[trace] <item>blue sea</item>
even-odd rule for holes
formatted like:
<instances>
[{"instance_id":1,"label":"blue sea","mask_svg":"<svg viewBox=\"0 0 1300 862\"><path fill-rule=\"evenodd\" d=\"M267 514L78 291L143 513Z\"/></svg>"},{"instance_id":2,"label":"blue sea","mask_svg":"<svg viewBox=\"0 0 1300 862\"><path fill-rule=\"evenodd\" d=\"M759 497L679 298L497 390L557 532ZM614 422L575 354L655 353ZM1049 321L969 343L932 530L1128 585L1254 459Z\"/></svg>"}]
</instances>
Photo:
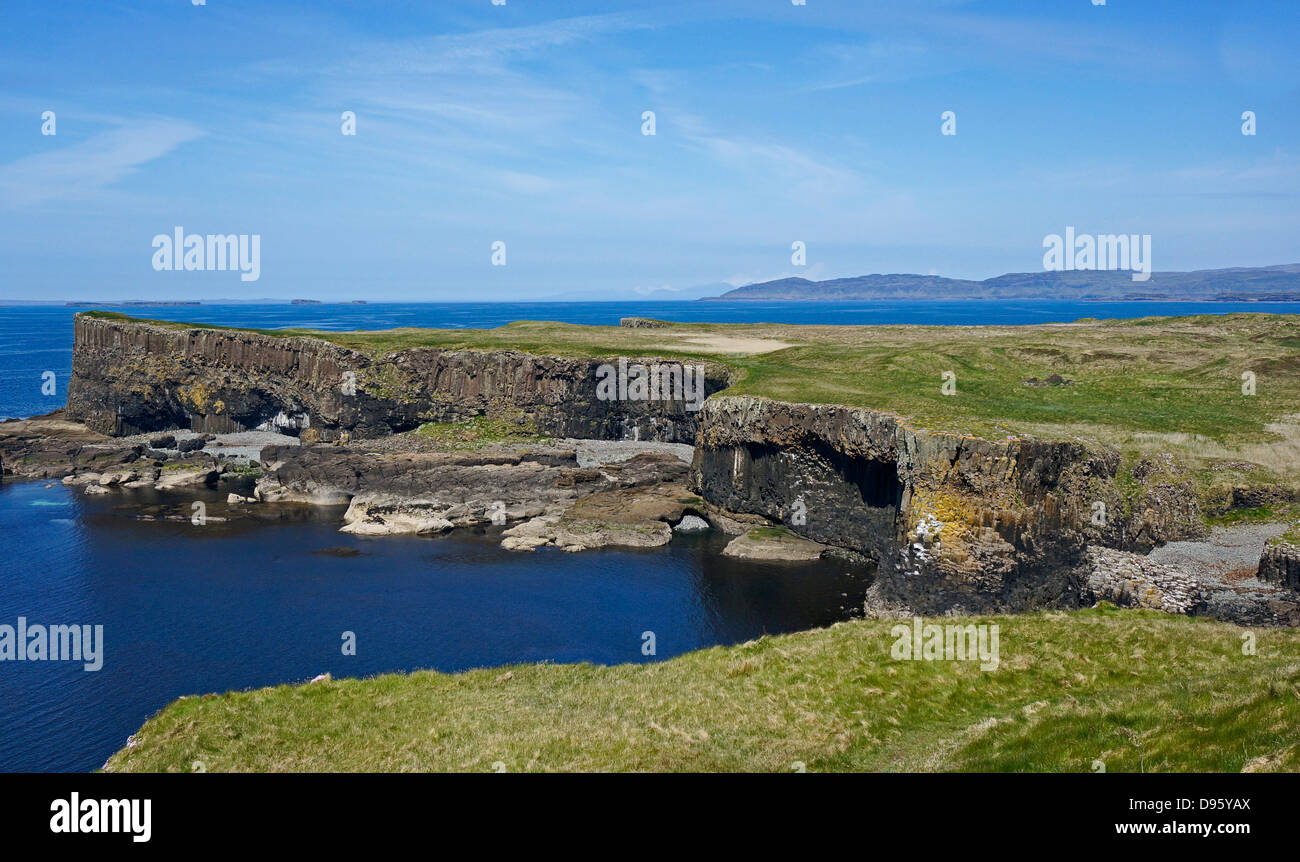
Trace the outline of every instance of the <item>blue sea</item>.
<instances>
[{"instance_id":1,"label":"blue sea","mask_svg":"<svg viewBox=\"0 0 1300 862\"><path fill-rule=\"evenodd\" d=\"M256 515L195 528L186 519L197 494L170 495L147 491L88 497L53 482L0 482L0 624L103 625L103 669L89 673L71 662L0 662L0 771L95 770L152 714L179 696L307 680L320 673L356 677L426 668L444 671L536 661L651 662L702 647L828 624L854 614L869 583L869 573L830 563L779 567L721 558L722 538L711 534L681 537L662 550L506 553L494 534L362 539L337 532L340 510L258 505ZM1237 303L646 303L283 305L218 305L123 308L137 316L263 328L380 329L399 326L492 327L523 318L615 326L622 315L714 322L1016 324L1169 314L1300 311L1300 304ZM0 417L28 417L64 405L71 359L73 308L0 306ZM212 516L223 512L225 493L201 492ZM356 655L342 655L343 633L356 635ZM44 372L54 372L55 394L41 394ZM646 632L654 633L655 654L643 653Z\"/></svg>"},{"instance_id":2,"label":"blue sea","mask_svg":"<svg viewBox=\"0 0 1300 862\"><path fill-rule=\"evenodd\" d=\"M825 324L1026 324L1073 321L1084 317L1111 318L1238 312L1300 313L1300 303L973 301L935 302L645 302L595 303L380 303L363 305L207 304L196 306L160 306L102 307L139 317L260 328L306 327L338 331L403 327L492 328L518 320L543 320L592 325L616 325L622 316L640 316L686 322ZM66 384L71 368L72 317L85 308L0 305L0 419L42 414L66 403ZM43 373L54 372L56 391L51 395L42 394Z\"/></svg>"}]
</instances>

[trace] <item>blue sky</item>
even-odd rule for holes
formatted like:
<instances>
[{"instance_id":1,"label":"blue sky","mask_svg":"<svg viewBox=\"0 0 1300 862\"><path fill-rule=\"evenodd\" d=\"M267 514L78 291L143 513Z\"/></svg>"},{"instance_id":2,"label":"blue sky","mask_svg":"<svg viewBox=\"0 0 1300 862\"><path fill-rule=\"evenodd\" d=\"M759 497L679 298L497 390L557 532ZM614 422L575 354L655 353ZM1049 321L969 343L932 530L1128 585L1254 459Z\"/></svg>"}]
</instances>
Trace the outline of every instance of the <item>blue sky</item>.
<instances>
[{"instance_id":1,"label":"blue sky","mask_svg":"<svg viewBox=\"0 0 1300 862\"><path fill-rule=\"evenodd\" d=\"M1072 225L1081 233L1150 233L1156 271L1300 262L1300 3L1043 0L1039 2L706 0L639 2L440 0L436 2L106 2L63 4L7 0L0 21L0 300L291 298L433 301L695 296L689 288L797 275L822 279L876 272L919 272L971 278L1042 269L1042 238ZM179 225L188 232L261 234L261 278L249 284L233 272L155 272L151 239ZM807 267L791 265L791 242L807 243ZM507 266L491 266L491 245L506 242ZM357 115L357 135L341 135L341 112ZM940 134L942 112L956 113L957 135ZM41 135L43 111L56 112L57 135ZM1257 135L1240 134L1245 110L1257 115ZM646 110L656 112L656 135L641 134Z\"/></svg>"}]
</instances>

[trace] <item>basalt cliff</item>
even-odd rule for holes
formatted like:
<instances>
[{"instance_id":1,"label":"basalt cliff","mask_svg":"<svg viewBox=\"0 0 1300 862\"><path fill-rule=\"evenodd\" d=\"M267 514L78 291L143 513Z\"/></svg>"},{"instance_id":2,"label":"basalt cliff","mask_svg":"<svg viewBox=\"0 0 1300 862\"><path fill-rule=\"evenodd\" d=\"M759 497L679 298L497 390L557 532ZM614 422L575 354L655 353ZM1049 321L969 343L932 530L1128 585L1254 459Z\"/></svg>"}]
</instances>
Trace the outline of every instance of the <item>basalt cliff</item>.
<instances>
[{"instance_id":1,"label":"basalt cliff","mask_svg":"<svg viewBox=\"0 0 1300 862\"><path fill-rule=\"evenodd\" d=\"M741 396L713 398L703 406L692 477L701 496L727 510L762 515L809 539L870 554L880 565L872 594L876 612L930 613L1040 607L1083 592L1088 545L1104 545L1143 553L1156 543L1197 535L1203 530L1190 487L1168 469L1146 471L1157 478L1132 497L1123 497L1115 481L1120 459L1117 451L1078 443L1012 437L998 441L915 429L895 414L833 405L796 404Z\"/></svg>"},{"instance_id":2,"label":"basalt cliff","mask_svg":"<svg viewBox=\"0 0 1300 862\"><path fill-rule=\"evenodd\" d=\"M465 524L510 523L503 545L520 550L549 544L573 550L605 544L664 544L684 518L742 535L738 555L788 537L792 559L833 552L876 563L867 611L883 615L966 613L1071 606L1101 600L1192 613L1224 605L1217 586L1191 585L1133 561L1156 545L1205 532L1188 476L1169 457L1150 457L1120 474L1119 453L1091 442L1013 437L997 440L926 430L891 412L834 405L792 403L725 393L732 374L722 363L704 363L707 400L697 413L682 401L602 399L596 389L599 360L540 355L510 350L455 350L420 347L385 353L349 349L325 340L227 329L173 326L78 315L67 418L109 437L180 430L211 434L270 428L297 436L303 445L278 447L263 454L257 499L350 503L345 529L363 533L447 529ZM503 418L555 438L652 441L694 445L690 468L671 457L644 455L622 467L583 462L571 451L519 451L507 456L395 455L368 441L392 438L426 423L485 417ZM1300 621L1300 605L1281 583L1267 612L1256 603L1244 618L1266 622Z\"/></svg>"},{"instance_id":3,"label":"basalt cliff","mask_svg":"<svg viewBox=\"0 0 1300 862\"><path fill-rule=\"evenodd\" d=\"M180 428L211 434L253 429L286 431L311 442L380 436L413 429L428 421L453 421L486 414L508 414L526 421L540 433L564 437L692 442L696 429L695 414L681 401L601 400L596 393L598 360L561 358L510 351L443 350L423 347L378 355L345 348L320 339L283 337L235 329L175 327L81 315L76 316L72 376L69 386L68 417L104 434L121 435ZM705 363L704 395L717 392L730 382L725 366Z\"/></svg>"}]
</instances>

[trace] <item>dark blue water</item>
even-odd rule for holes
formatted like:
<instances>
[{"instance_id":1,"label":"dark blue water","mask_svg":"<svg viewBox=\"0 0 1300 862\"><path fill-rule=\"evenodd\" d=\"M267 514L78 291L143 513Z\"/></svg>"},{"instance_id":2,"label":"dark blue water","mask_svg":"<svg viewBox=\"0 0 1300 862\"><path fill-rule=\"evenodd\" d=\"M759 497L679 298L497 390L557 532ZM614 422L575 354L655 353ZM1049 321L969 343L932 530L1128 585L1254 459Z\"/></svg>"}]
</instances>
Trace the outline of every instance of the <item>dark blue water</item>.
<instances>
[{"instance_id":1,"label":"dark blue water","mask_svg":"<svg viewBox=\"0 0 1300 862\"><path fill-rule=\"evenodd\" d=\"M88 673L79 662L0 662L0 771L90 770L99 767L147 717L180 695L241 689L309 679L319 673L356 677L422 668L445 670L539 661L616 663L659 660L697 648L830 624L860 608L868 577L838 565L763 566L721 558L722 536L679 536L665 550L509 553L499 550L495 536L357 538L337 532L341 511L306 507L253 507L263 519L193 526L187 521L137 520L139 513L189 515L191 500L206 497L210 517L225 516L224 497L213 492L170 497L147 491L89 498L58 484L23 482L0 486L0 531L5 543L0 584L0 623L103 624L104 668ZM357 655L342 655L342 634L356 634ZM655 634L656 656L642 655L643 632ZM319 552L341 547L360 549L359 557Z\"/></svg>"},{"instance_id":2,"label":"dark blue water","mask_svg":"<svg viewBox=\"0 0 1300 862\"><path fill-rule=\"evenodd\" d=\"M195 527L183 519L197 494L167 497L148 492L87 498L56 483L0 482L0 623L85 624L105 626L104 668L86 673L78 663L0 662L0 770L89 770L100 766L148 716L181 695L302 681L322 672L351 677L422 668L445 670L536 661L625 662L659 660L695 648L828 624L860 607L868 576L830 563L784 567L734 561L717 555L724 541L718 536L677 537L665 550L506 554L492 535L361 539L338 533L340 511L288 506L252 506L246 519ZM612 325L627 314L688 321L827 323L1028 323L1111 317L1239 311L1296 312L1298 304L1099 303L965 303L832 303L463 304L338 306L241 305L126 309L140 316L260 327L305 326L336 330L401 326L492 327L523 318ZM35 415L63 405L70 370L73 308L0 306L0 417ZM210 516L225 515L224 494L206 492ZM341 634L356 633L357 656L342 655ZM642 655L642 632L655 632L657 655ZM40 393L44 371L55 373L56 394ZM339 546L361 550L355 557L318 553ZM141 520L139 516L183 516L178 520Z\"/></svg>"},{"instance_id":3,"label":"dark blue water","mask_svg":"<svg viewBox=\"0 0 1300 862\"><path fill-rule=\"evenodd\" d=\"M952 302L698 302L373 304L144 306L112 308L135 316L258 328L307 327L331 330L382 329L404 326L451 328L492 328L517 320L545 320L594 325L617 325L620 316L643 316L685 322L828 324L1025 324L1073 321L1083 317L1110 318L1237 312L1300 313L1300 303L960 301ZM42 414L66 403L66 381L71 369L72 316L80 308L0 306L0 418ZM56 394L41 394L44 371L55 373Z\"/></svg>"}]
</instances>

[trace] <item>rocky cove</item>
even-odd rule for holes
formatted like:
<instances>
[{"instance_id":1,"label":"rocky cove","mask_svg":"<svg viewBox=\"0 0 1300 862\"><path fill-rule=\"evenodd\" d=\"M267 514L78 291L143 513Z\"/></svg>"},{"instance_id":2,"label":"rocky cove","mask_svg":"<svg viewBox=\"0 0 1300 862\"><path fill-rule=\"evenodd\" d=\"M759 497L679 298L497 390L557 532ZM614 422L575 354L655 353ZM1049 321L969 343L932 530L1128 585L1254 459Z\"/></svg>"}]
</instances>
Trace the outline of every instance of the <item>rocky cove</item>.
<instances>
[{"instance_id":1,"label":"rocky cove","mask_svg":"<svg viewBox=\"0 0 1300 862\"><path fill-rule=\"evenodd\" d=\"M341 530L367 536L505 525L501 546L516 552L551 546L573 551L609 546L650 547L667 544L677 530L708 527L736 536L725 552L742 557L797 560L835 554L876 568L865 609L873 615L900 616L1081 606L1100 600L1190 614L1206 613L1249 624L1300 625L1293 560L1284 541L1260 549L1270 561L1248 582L1154 563L1145 555L1154 548L1201 538L1206 531L1187 472L1171 456L1151 455L1120 476L1120 452L1094 442L1009 435L1000 439L927 430L890 411L727 394L736 372L714 356L633 358L669 364L690 361L703 368L707 399L698 413L673 400L603 400L595 393L601 359L512 350L472 350L417 346L381 351L354 349L316 337L164 324L78 314L67 408L62 415L0 425L0 460L7 475L61 480L97 494L147 485L161 489L243 482L228 498L232 507L347 504ZM418 431L427 423L470 423L482 419L519 432L468 450L431 441Z\"/></svg>"}]
</instances>

